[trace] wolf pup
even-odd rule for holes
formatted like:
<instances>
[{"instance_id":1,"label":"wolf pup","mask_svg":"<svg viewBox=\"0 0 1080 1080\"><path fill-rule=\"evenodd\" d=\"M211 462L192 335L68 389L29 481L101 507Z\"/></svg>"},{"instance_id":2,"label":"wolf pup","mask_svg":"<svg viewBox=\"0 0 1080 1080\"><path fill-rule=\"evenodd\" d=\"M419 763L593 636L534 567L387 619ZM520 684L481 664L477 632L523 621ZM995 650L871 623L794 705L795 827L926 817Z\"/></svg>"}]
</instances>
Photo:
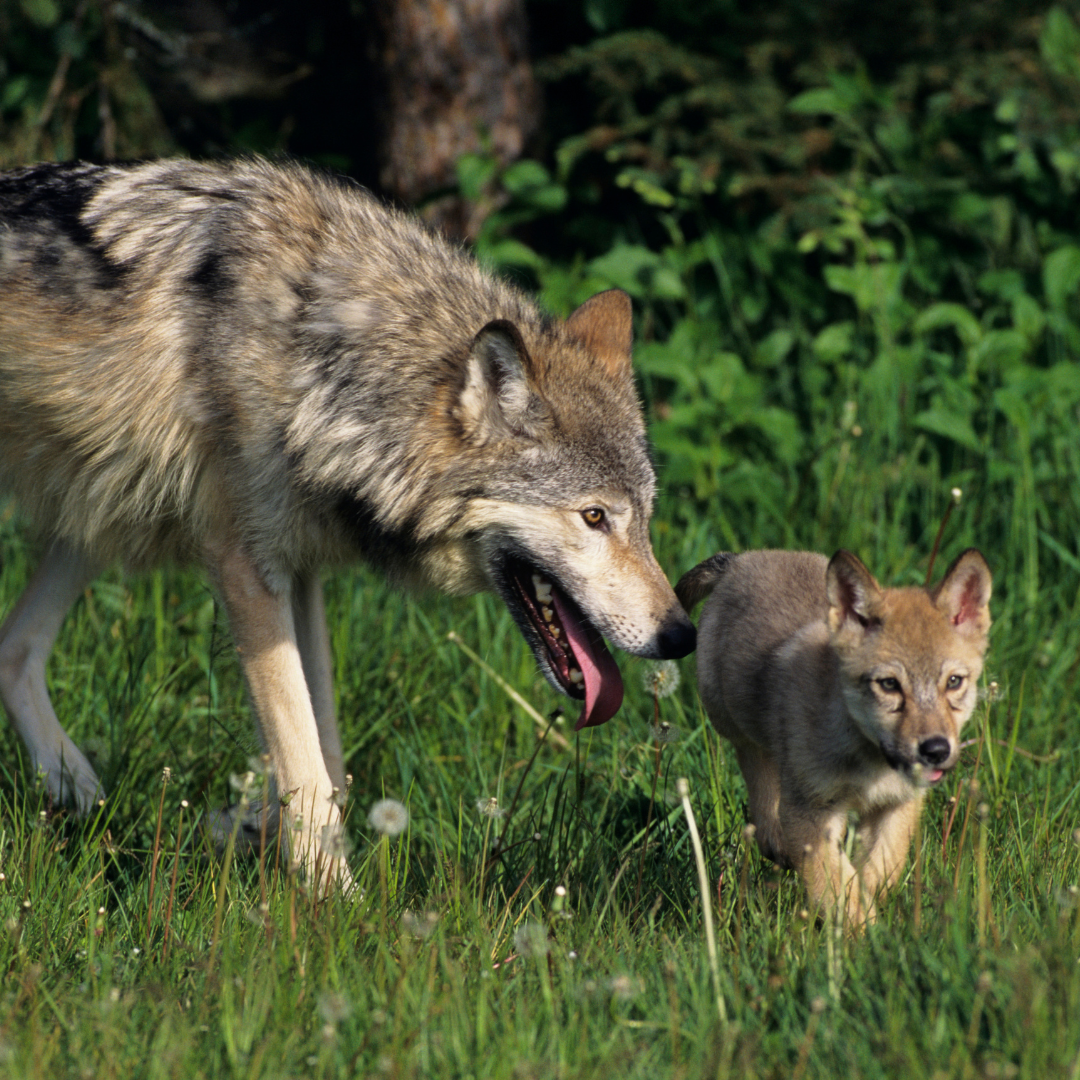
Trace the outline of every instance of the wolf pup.
<instances>
[{"instance_id":1,"label":"wolf pup","mask_svg":"<svg viewBox=\"0 0 1080 1080\"><path fill-rule=\"evenodd\" d=\"M462 594L490 588L502 596L551 684L585 703L578 726L605 723L622 703L622 681L601 637L641 657L682 657L694 648L695 633L654 558L647 534L655 483L632 377L630 300L617 290L594 295L564 322L543 316L523 294L483 273L472 259L348 182L256 159L209 165L176 160L123 166L40 165L0 175L0 478L46 541L44 560L0 631L0 698L54 797L70 797L83 812L103 793L94 771L59 723L45 688L45 663L64 615L95 574L115 559L136 570L170 559L202 561L224 602L279 796L302 818L298 856L307 869L347 878L343 863L319 859L323 828L337 824L345 781L318 569L360 558L396 580Z\"/></svg>"},{"instance_id":2,"label":"wolf pup","mask_svg":"<svg viewBox=\"0 0 1080 1080\"><path fill-rule=\"evenodd\" d=\"M875 898L898 880L926 793L958 759L960 731L975 705L990 621L991 574L982 555L972 548L959 555L936 588L881 588L859 558L842 549L831 559L804 552L764 551L715 555L686 574L675 589L686 610L711 593L699 622L698 682L704 706L718 732L732 742L748 789L750 815L762 853L779 864L799 871L814 902L828 909L840 904L850 930L875 919ZM853 865L844 849L849 810L859 816Z\"/></svg>"}]
</instances>

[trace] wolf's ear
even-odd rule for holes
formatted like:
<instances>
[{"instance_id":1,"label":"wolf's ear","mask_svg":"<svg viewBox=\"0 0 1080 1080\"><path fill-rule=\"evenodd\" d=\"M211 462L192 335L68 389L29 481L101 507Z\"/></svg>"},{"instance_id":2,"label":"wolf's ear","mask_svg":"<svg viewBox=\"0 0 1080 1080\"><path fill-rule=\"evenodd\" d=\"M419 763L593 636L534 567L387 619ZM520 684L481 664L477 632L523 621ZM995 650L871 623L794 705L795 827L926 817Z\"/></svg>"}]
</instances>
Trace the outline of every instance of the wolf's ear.
<instances>
[{"instance_id":1,"label":"wolf's ear","mask_svg":"<svg viewBox=\"0 0 1080 1080\"><path fill-rule=\"evenodd\" d=\"M866 630L875 623L877 604L881 596L880 586L866 567L854 554L845 550L838 550L829 563L826 572L826 590L829 607L828 624L830 632L836 634L849 620Z\"/></svg>"},{"instance_id":2,"label":"wolf's ear","mask_svg":"<svg viewBox=\"0 0 1080 1080\"><path fill-rule=\"evenodd\" d=\"M460 396L458 414L469 436L481 440L515 434L530 435L546 413L541 401L531 390L528 379L529 355L519 332L513 324L504 320L496 320L487 324L474 338L466 364L465 383Z\"/></svg>"},{"instance_id":3,"label":"wolf's ear","mask_svg":"<svg viewBox=\"0 0 1080 1080\"><path fill-rule=\"evenodd\" d=\"M977 636L985 635L990 626L989 603L992 589L991 574L985 559L977 549L972 548L966 550L951 564L944 577L931 595L935 604L961 632Z\"/></svg>"},{"instance_id":4,"label":"wolf's ear","mask_svg":"<svg viewBox=\"0 0 1080 1080\"><path fill-rule=\"evenodd\" d=\"M599 359L611 378L628 378L630 372L632 340L632 305L629 295L620 289L610 289L593 296L572 313L566 323L567 330Z\"/></svg>"}]
</instances>

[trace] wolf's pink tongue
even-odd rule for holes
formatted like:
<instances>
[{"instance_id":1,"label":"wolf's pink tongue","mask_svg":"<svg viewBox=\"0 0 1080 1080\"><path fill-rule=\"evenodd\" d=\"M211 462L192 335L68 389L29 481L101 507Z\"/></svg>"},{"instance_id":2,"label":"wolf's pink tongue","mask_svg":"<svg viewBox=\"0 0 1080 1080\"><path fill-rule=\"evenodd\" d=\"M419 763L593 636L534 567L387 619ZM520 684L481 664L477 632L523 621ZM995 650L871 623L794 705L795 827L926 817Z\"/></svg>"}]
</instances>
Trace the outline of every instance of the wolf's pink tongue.
<instances>
[{"instance_id":1,"label":"wolf's pink tongue","mask_svg":"<svg viewBox=\"0 0 1080 1080\"><path fill-rule=\"evenodd\" d=\"M573 609L565 604L557 591L553 591L552 597L558 616L583 675L585 687L585 701L583 710L574 730L605 723L618 711L623 699L624 689L619 669L601 637L592 627L582 623Z\"/></svg>"}]
</instances>

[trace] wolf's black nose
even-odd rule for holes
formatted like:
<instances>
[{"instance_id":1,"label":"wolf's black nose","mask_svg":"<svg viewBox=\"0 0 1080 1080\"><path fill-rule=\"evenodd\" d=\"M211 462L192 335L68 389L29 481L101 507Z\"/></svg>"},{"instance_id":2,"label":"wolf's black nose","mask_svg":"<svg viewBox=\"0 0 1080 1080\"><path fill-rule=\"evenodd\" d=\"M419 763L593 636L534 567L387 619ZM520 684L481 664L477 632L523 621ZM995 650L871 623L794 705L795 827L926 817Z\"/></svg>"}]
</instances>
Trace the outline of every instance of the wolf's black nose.
<instances>
[{"instance_id":1,"label":"wolf's black nose","mask_svg":"<svg viewBox=\"0 0 1080 1080\"><path fill-rule=\"evenodd\" d=\"M672 618L657 637L660 659L675 659L682 658L695 650L696 646L696 630L694 626L683 614L680 618Z\"/></svg>"},{"instance_id":2,"label":"wolf's black nose","mask_svg":"<svg viewBox=\"0 0 1080 1080\"><path fill-rule=\"evenodd\" d=\"M941 736L933 736L922 741L919 745L919 757L923 763L932 766L938 766L945 762L950 755L951 749L948 739Z\"/></svg>"}]
</instances>

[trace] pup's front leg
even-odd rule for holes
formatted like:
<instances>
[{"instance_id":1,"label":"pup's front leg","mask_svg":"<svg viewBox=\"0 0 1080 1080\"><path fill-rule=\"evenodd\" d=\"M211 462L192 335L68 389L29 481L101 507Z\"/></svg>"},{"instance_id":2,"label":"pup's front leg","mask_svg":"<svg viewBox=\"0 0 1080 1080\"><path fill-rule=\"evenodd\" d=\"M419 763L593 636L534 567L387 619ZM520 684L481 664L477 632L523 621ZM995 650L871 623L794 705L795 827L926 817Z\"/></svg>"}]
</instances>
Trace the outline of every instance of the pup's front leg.
<instances>
[{"instance_id":1,"label":"pup's front leg","mask_svg":"<svg viewBox=\"0 0 1080 1080\"><path fill-rule=\"evenodd\" d=\"M838 904L843 907L846 930L857 933L865 922L874 920L875 914L872 903L864 903L858 875L844 849L848 816L844 810L825 810L797 804L782 798L780 811L786 846L797 870L805 883L812 902L830 914Z\"/></svg>"},{"instance_id":2,"label":"pup's front leg","mask_svg":"<svg viewBox=\"0 0 1080 1080\"><path fill-rule=\"evenodd\" d=\"M344 794L332 782L320 745L319 731L305 677L293 614L291 590L273 591L239 542L231 538L207 546L207 561L224 600L279 798L289 801L280 826L290 831L294 854L309 879L315 880L320 890L335 881L347 888L352 882L345 860L324 849L324 839L342 828L341 800Z\"/></svg>"},{"instance_id":3,"label":"pup's front leg","mask_svg":"<svg viewBox=\"0 0 1080 1080\"><path fill-rule=\"evenodd\" d=\"M886 808L864 817L859 826L859 837L863 853L859 870L865 894L874 899L896 884L904 868L923 803L923 793L919 792L916 797L906 802Z\"/></svg>"}]
</instances>

